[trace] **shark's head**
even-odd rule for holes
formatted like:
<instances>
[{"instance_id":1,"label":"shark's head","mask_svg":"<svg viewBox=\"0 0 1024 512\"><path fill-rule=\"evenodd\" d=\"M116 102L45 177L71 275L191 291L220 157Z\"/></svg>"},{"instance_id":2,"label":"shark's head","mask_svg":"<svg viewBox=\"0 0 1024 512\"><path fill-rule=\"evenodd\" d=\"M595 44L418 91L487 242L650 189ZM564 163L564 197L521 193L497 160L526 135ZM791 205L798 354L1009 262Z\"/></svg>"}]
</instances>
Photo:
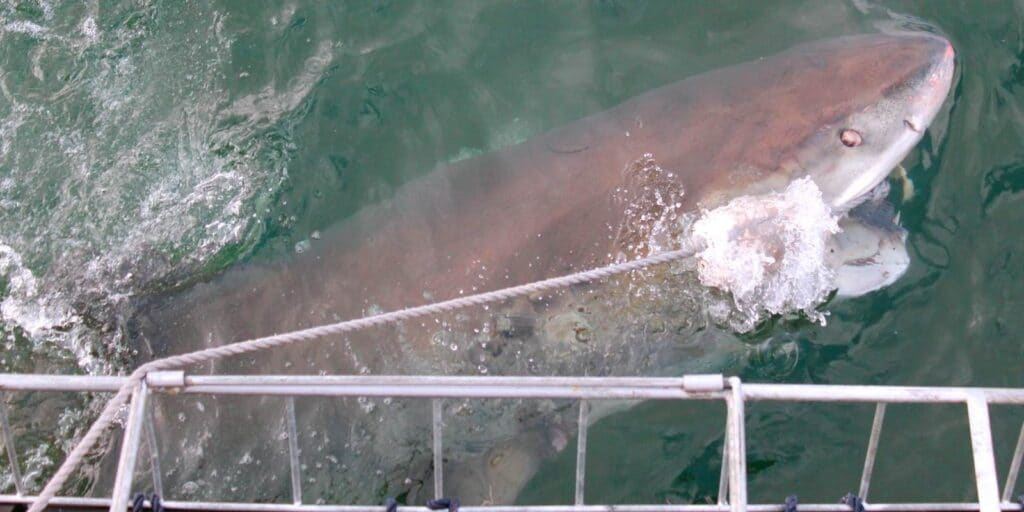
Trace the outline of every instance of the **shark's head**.
<instances>
[{"instance_id":1,"label":"shark's head","mask_svg":"<svg viewBox=\"0 0 1024 512\"><path fill-rule=\"evenodd\" d=\"M817 85L818 91L810 89L807 105L815 105L819 97L840 98L818 112L819 126L804 142L797 152L798 174L809 175L821 189L824 200L835 210L844 211L855 204L884 179L919 141L939 110L950 90L954 67L954 51L948 40L926 33L909 33L893 35L873 35L838 39L806 48L806 58L820 60L828 78Z\"/></svg>"},{"instance_id":2,"label":"shark's head","mask_svg":"<svg viewBox=\"0 0 1024 512\"><path fill-rule=\"evenodd\" d=\"M954 50L948 41L927 32L848 36L798 45L780 54L705 75L696 116L683 116L660 128L665 138L656 154L668 167L684 169L691 165L699 169L694 180L683 184L700 207L713 208L735 197L784 190L792 181L810 176L832 209L842 212L851 208L888 175L919 141L941 107L950 90L954 67ZM671 110L663 104L654 104L648 117L656 117L658 109ZM679 104L690 105L697 100L680 94Z\"/></svg>"},{"instance_id":3,"label":"shark's head","mask_svg":"<svg viewBox=\"0 0 1024 512\"><path fill-rule=\"evenodd\" d=\"M833 116L799 149L797 158L802 168L815 182L833 211L846 212L856 208L840 220L841 232L830 240L828 258L836 276L839 296L857 296L890 285L906 271L911 261L905 247L906 232L899 226L882 194L871 194L920 140L943 104L950 90L954 71L954 51L948 40L926 33L910 33L897 35L867 36L823 44L819 51L833 54L834 79L821 86L840 88L849 99L848 105L832 112Z\"/></svg>"},{"instance_id":4,"label":"shark's head","mask_svg":"<svg viewBox=\"0 0 1024 512\"><path fill-rule=\"evenodd\" d=\"M804 44L726 75L714 76L722 84L717 99L729 107L716 111L709 107L707 115L740 122L702 125L709 131L724 124L722 143L706 150L704 182L691 187L704 209L714 209L729 199L776 193L810 177L828 211L838 218L841 232L827 242L826 264L834 270L840 296L861 295L892 283L905 271L910 262L904 244L905 232L896 225L894 209L886 206L883 182L920 140L941 108L952 86L955 53L949 41L926 32L853 36ZM728 214L738 228L730 230L727 238L741 245L748 239L755 248L775 244L775 207L761 211L750 203ZM801 203L810 196L804 195L792 200Z\"/></svg>"}]
</instances>

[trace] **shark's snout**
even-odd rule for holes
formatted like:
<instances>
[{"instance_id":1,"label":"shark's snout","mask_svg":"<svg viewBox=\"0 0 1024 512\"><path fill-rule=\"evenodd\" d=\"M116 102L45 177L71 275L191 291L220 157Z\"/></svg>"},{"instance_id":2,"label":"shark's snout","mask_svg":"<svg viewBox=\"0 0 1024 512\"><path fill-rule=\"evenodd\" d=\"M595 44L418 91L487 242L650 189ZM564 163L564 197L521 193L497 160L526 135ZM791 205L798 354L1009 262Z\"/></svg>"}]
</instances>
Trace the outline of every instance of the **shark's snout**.
<instances>
[{"instance_id":1,"label":"shark's snout","mask_svg":"<svg viewBox=\"0 0 1024 512\"><path fill-rule=\"evenodd\" d=\"M902 33L887 35L859 36L838 41L832 51L838 55L834 81L844 94L822 125L819 133L809 138L801 152L800 161L822 191L824 198L835 210L844 211L855 205L896 167L921 139L943 105L951 87L955 62L955 51L947 39L928 33Z\"/></svg>"},{"instance_id":2,"label":"shark's snout","mask_svg":"<svg viewBox=\"0 0 1024 512\"><path fill-rule=\"evenodd\" d=\"M943 104L950 90L955 64L955 51L951 43L945 38L925 33L905 37L920 38L922 50L927 56L923 59L925 63L919 75L909 86L915 89L920 94L909 96L912 104L910 113L904 121L906 128L917 133L923 133L926 127L931 123Z\"/></svg>"}]
</instances>

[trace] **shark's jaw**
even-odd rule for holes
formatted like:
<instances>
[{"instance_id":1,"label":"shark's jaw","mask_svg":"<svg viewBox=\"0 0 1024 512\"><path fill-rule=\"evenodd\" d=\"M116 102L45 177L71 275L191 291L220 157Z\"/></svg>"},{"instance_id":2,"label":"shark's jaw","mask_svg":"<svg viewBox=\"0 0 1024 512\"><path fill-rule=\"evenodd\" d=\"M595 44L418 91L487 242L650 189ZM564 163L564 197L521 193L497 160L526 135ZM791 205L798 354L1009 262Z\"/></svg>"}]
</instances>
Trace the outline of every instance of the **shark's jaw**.
<instances>
[{"instance_id":1,"label":"shark's jaw","mask_svg":"<svg viewBox=\"0 0 1024 512\"><path fill-rule=\"evenodd\" d=\"M714 249L703 252L701 281L706 284L731 291L739 310L766 307L771 313L799 308L814 316L814 307L831 287L842 297L860 296L890 285L906 271L910 261L905 246L906 232L898 226L898 214L886 201L888 186L884 181L918 143L944 103L951 87L955 54L947 40L928 34L909 34L858 36L814 44L792 50L806 61L820 58L828 73L810 66L802 68L803 78L832 76L841 92L778 88L773 109L790 124L772 124L765 146L785 155L781 168L748 181L723 182L707 195L713 204L705 210L729 210L714 224L716 230L705 229L703 239ZM822 221L810 221L804 217L819 211ZM748 270L762 267L764 272L754 277ZM720 198L735 197L724 207ZM797 142L788 148L781 143L787 140ZM810 203L820 204L820 209L807 208ZM802 102L798 92L805 92L808 97ZM784 306L767 307L774 300Z\"/></svg>"},{"instance_id":2,"label":"shark's jaw","mask_svg":"<svg viewBox=\"0 0 1024 512\"><path fill-rule=\"evenodd\" d=\"M831 176L852 175L856 177L842 186L835 187L827 172L821 182L832 189L831 205L834 211L841 213L840 227L842 231L830 240L828 258L836 277L837 296L842 297L856 297L890 286L908 270L911 261L905 245L907 233L899 224L899 213L887 202L888 188L885 180L921 139L941 108L950 90L954 71L955 52L948 41L927 34L913 36L921 39L919 45L931 49L930 58L904 86L895 89L876 108L856 113L844 122L877 141L868 141L866 157L858 155L834 169ZM898 178L904 181L904 201L913 191L909 177L902 173ZM865 143L849 149L862 149ZM865 166L857 173L857 165ZM843 170L842 165L853 168Z\"/></svg>"},{"instance_id":3,"label":"shark's jaw","mask_svg":"<svg viewBox=\"0 0 1024 512\"><path fill-rule=\"evenodd\" d=\"M886 200L889 189L886 180L920 141L940 110L950 91L954 74L955 52L948 40L926 33L886 35L891 47L899 49L885 58L902 66L904 78L893 81L882 90L877 100L826 125L803 145L797 159L822 192L823 198L839 218L840 232L829 240L826 259L834 271L838 297L856 297L881 289L893 283L907 271L910 261L905 244L907 233L899 224L899 214ZM909 180L904 190L913 190ZM910 180L905 174L900 179Z\"/></svg>"}]
</instances>

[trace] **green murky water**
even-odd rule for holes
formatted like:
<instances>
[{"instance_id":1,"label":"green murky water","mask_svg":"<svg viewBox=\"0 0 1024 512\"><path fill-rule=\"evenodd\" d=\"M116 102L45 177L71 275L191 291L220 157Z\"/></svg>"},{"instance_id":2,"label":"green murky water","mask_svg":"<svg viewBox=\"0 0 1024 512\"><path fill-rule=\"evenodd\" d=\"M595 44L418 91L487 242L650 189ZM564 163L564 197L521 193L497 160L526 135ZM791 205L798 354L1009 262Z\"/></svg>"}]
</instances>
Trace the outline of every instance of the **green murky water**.
<instances>
[{"instance_id":1,"label":"green murky water","mask_svg":"<svg viewBox=\"0 0 1024 512\"><path fill-rule=\"evenodd\" d=\"M1024 283L1024 198L1024 6L1013 3L861 2L698 3L658 2L353 2L349 3L155 2L3 2L0 6L0 261L5 283L3 372L108 372L122 370L133 354L118 333L136 297L184 287L246 260L275 261L316 239L316 234L443 161L507 146L670 81L780 51L797 42L901 27L938 32L951 39L958 53L958 76L949 106L905 163L917 192L901 209L913 264L905 277L882 292L833 305L825 328L804 322L767 325L750 338L752 356L734 370L747 380L773 382L1023 386ZM650 403L601 422L590 434L589 502L680 502L713 500L718 484L720 407ZM804 500L832 501L856 487L872 411L871 406L759 405L750 406L747 430L752 500L777 501L795 491ZM974 496L965 413L960 406L890 408L872 491L872 500L967 500ZM82 429L76 413L59 413L64 403L34 396L14 403L20 451L35 485L50 471L59 448L37 430L52 429L65 438ZM519 498L523 503L570 502L573 455L569 450L545 467ZM1000 474L1004 474L1022 413L998 408L992 412Z\"/></svg>"}]
</instances>

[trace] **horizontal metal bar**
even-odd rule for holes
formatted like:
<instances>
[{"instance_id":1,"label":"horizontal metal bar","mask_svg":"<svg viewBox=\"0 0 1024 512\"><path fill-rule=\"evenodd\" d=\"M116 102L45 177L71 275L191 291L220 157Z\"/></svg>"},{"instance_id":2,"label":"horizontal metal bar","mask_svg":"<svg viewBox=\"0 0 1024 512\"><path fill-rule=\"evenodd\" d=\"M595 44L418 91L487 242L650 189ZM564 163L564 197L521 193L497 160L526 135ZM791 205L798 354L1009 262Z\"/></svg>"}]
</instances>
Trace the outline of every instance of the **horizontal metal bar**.
<instances>
[{"instance_id":1,"label":"horizontal metal bar","mask_svg":"<svg viewBox=\"0 0 1024 512\"><path fill-rule=\"evenodd\" d=\"M976 396L983 398L988 404L1024 404L1024 389L994 388L877 386L800 384L743 384L744 398L748 401L777 401L907 403L966 403L969 398Z\"/></svg>"},{"instance_id":2,"label":"horizontal metal bar","mask_svg":"<svg viewBox=\"0 0 1024 512\"><path fill-rule=\"evenodd\" d=\"M558 397L598 399L717 399L725 396L719 391L686 391L683 386L687 378L629 377L610 378L594 377L516 377L460 376L253 376L186 376L184 392L199 393L299 395L307 394L338 396L483 397L531 397L522 393L512 393L498 388L530 391L538 398ZM746 401L780 401L910 403L965 403L970 396L981 396L988 404L1024 404L1024 389L990 388L774 384L744 384L744 394ZM0 390L65 391L115 391L126 381L125 377L0 374ZM302 389L319 387L311 392ZM424 389L436 385L434 390Z\"/></svg>"},{"instance_id":3,"label":"horizontal metal bar","mask_svg":"<svg viewBox=\"0 0 1024 512\"><path fill-rule=\"evenodd\" d=\"M461 506L459 510L465 512L728 512L729 505L702 504L654 505L626 505L586 505L582 506L566 505L544 506ZM199 510L236 512L384 512L384 506L344 505L295 505L271 503L253 503L162 501L163 507L170 510ZM979 511L978 503L873 503L865 505L868 512L919 512L934 511L938 512ZM79 498L57 497L50 501L53 506L108 508L110 500L105 498ZM798 510L812 512L850 512L850 507L842 504L801 504ZM748 512L783 512L783 504L752 504L747 507ZM36 496L0 495L0 504L30 503ZM428 508L420 506L399 506L397 512L431 512ZM1021 511L1021 505L1005 502L1000 504L1000 511Z\"/></svg>"},{"instance_id":4,"label":"horizontal metal bar","mask_svg":"<svg viewBox=\"0 0 1024 512\"><path fill-rule=\"evenodd\" d=\"M473 388L457 386L419 386L413 385L371 386L204 386L187 387L184 393L199 393L221 395L342 396L391 397L418 398L523 398L527 399L566 398L605 400L650 400L715 399L723 397L721 393L705 394L691 394L678 389L634 388L613 388L595 389L577 386L549 387L520 386L516 387L498 386L481 386Z\"/></svg>"},{"instance_id":5,"label":"horizontal metal bar","mask_svg":"<svg viewBox=\"0 0 1024 512\"><path fill-rule=\"evenodd\" d=\"M116 392L127 381L127 377L109 376L83 376L36 374L0 374L0 390L46 391L106 392Z\"/></svg>"},{"instance_id":6,"label":"horizontal metal bar","mask_svg":"<svg viewBox=\"0 0 1024 512\"><path fill-rule=\"evenodd\" d=\"M687 378L639 377L549 377L527 376L502 377L486 376L401 376L367 375L190 375L185 377L185 386L204 385L229 385L246 386L255 385L296 386L319 385L404 385L491 386L517 386L525 384L535 386L550 386L583 385L589 387L665 387L683 388ZM92 391L116 391L127 381L128 377L110 376L75 376L28 374L0 374L0 389L21 390Z\"/></svg>"},{"instance_id":7,"label":"horizontal metal bar","mask_svg":"<svg viewBox=\"0 0 1024 512\"><path fill-rule=\"evenodd\" d=\"M303 386L308 385L406 385L485 386L551 386L584 385L590 387L637 387L682 388L686 379L671 377L554 377L532 376L443 376L421 375L214 375L190 375L185 378L185 386L198 385L236 385L240 386L263 385Z\"/></svg>"}]
</instances>

